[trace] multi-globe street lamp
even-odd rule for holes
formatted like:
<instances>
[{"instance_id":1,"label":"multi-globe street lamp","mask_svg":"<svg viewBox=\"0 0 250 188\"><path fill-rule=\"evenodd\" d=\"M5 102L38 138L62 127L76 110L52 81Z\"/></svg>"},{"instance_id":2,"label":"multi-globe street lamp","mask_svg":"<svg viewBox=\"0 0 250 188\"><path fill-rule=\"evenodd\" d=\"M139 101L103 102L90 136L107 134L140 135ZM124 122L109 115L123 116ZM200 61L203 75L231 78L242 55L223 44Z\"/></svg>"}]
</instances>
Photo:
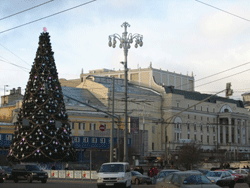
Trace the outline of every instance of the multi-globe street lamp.
<instances>
[{"instance_id":1,"label":"multi-globe street lamp","mask_svg":"<svg viewBox=\"0 0 250 188\"><path fill-rule=\"evenodd\" d=\"M125 119L124 138L124 156L123 160L124 162L128 162L128 150L127 146L128 138L128 125L127 106L127 71L128 71L127 67L127 63L128 49L130 49L130 44L132 44L135 39L135 48L139 47L138 46L138 44L141 48L143 44L142 38L143 40L143 36L139 34L132 34L127 32L127 27L131 27L130 26L127 22L125 22L120 26L123 27L124 27L124 31L120 37L120 35L115 33L115 34L109 36L109 40L108 44L110 48L111 46L115 49L117 41L115 40L119 40L120 42L119 47L124 49L124 62L121 63L124 64L125 84ZM112 41L113 39L113 43Z\"/></svg>"}]
</instances>

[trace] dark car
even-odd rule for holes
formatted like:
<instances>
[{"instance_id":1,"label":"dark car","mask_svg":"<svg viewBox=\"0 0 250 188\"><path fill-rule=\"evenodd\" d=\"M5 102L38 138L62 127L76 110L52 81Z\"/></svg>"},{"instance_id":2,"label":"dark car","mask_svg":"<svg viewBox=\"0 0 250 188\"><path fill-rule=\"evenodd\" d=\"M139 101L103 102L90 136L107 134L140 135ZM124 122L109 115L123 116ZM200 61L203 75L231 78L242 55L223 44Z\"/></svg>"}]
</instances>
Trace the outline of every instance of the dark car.
<instances>
[{"instance_id":1,"label":"dark car","mask_svg":"<svg viewBox=\"0 0 250 188\"><path fill-rule=\"evenodd\" d=\"M211 181L215 183L221 187L229 186L227 187L231 188L234 188L235 184L235 178L230 172L221 170L216 170L218 171L211 171L206 174L206 175Z\"/></svg>"},{"instance_id":2,"label":"dark car","mask_svg":"<svg viewBox=\"0 0 250 188\"><path fill-rule=\"evenodd\" d=\"M140 173L136 171L132 171L131 174L132 172L132 184L136 184L137 185L146 183L147 184L152 184L152 179L150 177L143 175Z\"/></svg>"},{"instance_id":3,"label":"dark car","mask_svg":"<svg viewBox=\"0 0 250 188\"><path fill-rule=\"evenodd\" d=\"M174 172L167 175L161 182L157 182L155 188L168 188L166 187L173 188L215 188L219 188L219 186L213 183L204 175L200 172L190 171L181 171L177 172Z\"/></svg>"},{"instance_id":4,"label":"dark car","mask_svg":"<svg viewBox=\"0 0 250 188\"><path fill-rule=\"evenodd\" d=\"M4 175L6 180L11 180L12 178L12 169L10 167L6 166L2 166L3 172L4 170Z\"/></svg>"},{"instance_id":5,"label":"dark car","mask_svg":"<svg viewBox=\"0 0 250 188\"><path fill-rule=\"evenodd\" d=\"M32 183L33 180L37 180L43 182L41 183L46 183L48 178L48 173L41 170L37 165L29 164L23 164L21 165L17 165L13 168L12 172L12 176L15 183L16 183L20 180L26 180L30 183Z\"/></svg>"},{"instance_id":6,"label":"dark car","mask_svg":"<svg viewBox=\"0 0 250 188\"><path fill-rule=\"evenodd\" d=\"M0 166L0 183L3 183L5 179L4 172L4 171Z\"/></svg>"}]
</instances>

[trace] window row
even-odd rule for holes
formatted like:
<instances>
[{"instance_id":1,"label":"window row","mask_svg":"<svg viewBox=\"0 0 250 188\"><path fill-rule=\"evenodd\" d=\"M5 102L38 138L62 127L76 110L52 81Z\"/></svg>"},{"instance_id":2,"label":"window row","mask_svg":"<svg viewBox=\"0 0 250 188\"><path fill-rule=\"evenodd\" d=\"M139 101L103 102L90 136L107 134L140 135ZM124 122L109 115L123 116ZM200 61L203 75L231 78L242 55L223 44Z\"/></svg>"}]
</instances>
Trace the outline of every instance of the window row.
<instances>
[{"instance_id":1,"label":"window row","mask_svg":"<svg viewBox=\"0 0 250 188\"><path fill-rule=\"evenodd\" d=\"M87 123L85 123L81 122L83 123L78 123L78 130L86 130L87 129L86 124ZM97 130L97 126L96 123L89 123L89 130ZM71 129L76 129L76 123L74 122L70 122ZM106 124L102 124L105 126L106 126Z\"/></svg>"},{"instance_id":2,"label":"window row","mask_svg":"<svg viewBox=\"0 0 250 188\"><path fill-rule=\"evenodd\" d=\"M89 138L88 137L84 137L83 139L83 143L88 143L89 142ZM80 137L74 137L74 142L80 142ZM91 143L97 143L97 138L91 138ZM106 139L104 138L100 138L100 143L106 143Z\"/></svg>"},{"instance_id":3,"label":"window row","mask_svg":"<svg viewBox=\"0 0 250 188\"><path fill-rule=\"evenodd\" d=\"M209 107L204 107L203 109L203 106L199 106L199 107L196 105L191 107L188 103L188 106L186 106L190 109L203 111L216 113L215 112L215 108L212 109L212 111L209 111ZM179 108L180 106L180 102L176 102L176 107Z\"/></svg>"}]
</instances>

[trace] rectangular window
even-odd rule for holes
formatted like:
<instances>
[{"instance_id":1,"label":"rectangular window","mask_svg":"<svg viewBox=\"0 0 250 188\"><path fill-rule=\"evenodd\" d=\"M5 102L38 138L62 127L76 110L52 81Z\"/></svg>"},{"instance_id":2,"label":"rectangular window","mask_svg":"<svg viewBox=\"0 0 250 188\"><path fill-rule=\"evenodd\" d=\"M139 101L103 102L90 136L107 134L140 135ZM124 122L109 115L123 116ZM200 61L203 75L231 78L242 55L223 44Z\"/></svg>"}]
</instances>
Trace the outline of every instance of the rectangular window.
<instances>
[{"instance_id":1,"label":"rectangular window","mask_svg":"<svg viewBox=\"0 0 250 188\"><path fill-rule=\"evenodd\" d=\"M88 143L88 137L84 137L83 140L84 143Z\"/></svg>"},{"instance_id":2,"label":"rectangular window","mask_svg":"<svg viewBox=\"0 0 250 188\"><path fill-rule=\"evenodd\" d=\"M154 142L152 142L152 150L154 150Z\"/></svg>"},{"instance_id":3,"label":"rectangular window","mask_svg":"<svg viewBox=\"0 0 250 188\"><path fill-rule=\"evenodd\" d=\"M215 108L213 108L213 113L215 113Z\"/></svg>"},{"instance_id":4,"label":"rectangular window","mask_svg":"<svg viewBox=\"0 0 250 188\"><path fill-rule=\"evenodd\" d=\"M7 140L11 141L12 139L12 135L7 135Z\"/></svg>"},{"instance_id":5,"label":"rectangular window","mask_svg":"<svg viewBox=\"0 0 250 188\"><path fill-rule=\"evenodd\" d=\"M177 103L177 108L179 108L179 103Z\"/></svg>"},{"instance_id":6,"label":"rectangular window","mask_svg":"<svg viewBox=\"0 0 250 188\"><path fill-rule=\"evenodd\" d=\"M201 120L203 120L203 117L201 115Z\"/></svg>"},{"instance_id":7,"label":"rectangular window","mask_svg":"<svg viewBox=\"0 0 250 188\"><path fill-rule=\"evenodd\" d=\"M74 122L71 122L71 129L72 129L76 128L74 126Z\"/></svg>"},{"instance_id":8,"label":"rectangular window","mask_svg":"<svg viewBox=\"0 0 250 188\"><path fill-rule=\"evenodd\" d=\"M201 133L203 130L203 126L201 124L200 127Z\"/></svg>"},{"instance_id":9,"label":"rectangular window","mask_svg":"<svg viewBox=\"0 0 250 188\"><path fill-rule=\"evenodd\" d=\"M194 119L196 119L196 115L195 114Z\"/></svg>"},{"instance_id":10,"label":"rectangular window","mask_svg":"<svg viewBox=\"0 0 250 188\"><path fill-rule=\"evenodd\" d=\"M201 107L201 112L202 110L202 105Z\"/></svg>"},{"instance_id":11,"label":"rectangular window","mask_svg":"<svg viewBox=\"0 0 250 188\"><path fill-rule=\"evenodd\" d=\"M96 124L94 123L90 123L90 130L96 130Z\"/></svg>"},{"instance_id":12,"label":"rectangular window","mask_svg":"<svg viewBox=\"0 0 250 188\"><path fill-rule=\"evenodd\" d=\"M209 143L209 136L207 134L207 143Z\"/></svg>"},{"instance_id":13,"label":"rectangular window","mask_svg":"<svg viewBox=\"0 0 250 188\"><path fill-rule=\"evenodd\" d=\"M213 135L213 140L215 143L215 135Z\"/></svg>"},{"instance_id":14,"label":"rectangular window","mask_svg":"<svg viewBox=\"0 0 250 188\"><path fill-rule=\"evenodd\" d=\"M189 114L188 116L188 120L190 118Z\"/></svg>"},{"instance_id":15,"label":"rectangular window","mask_svg":"<svg viewBox=\"0 0 250 188\"><path fill-rule=\"evenodd\" d=\"M191 124L187 123L187 130L190 130L190 125Z\"/></svg>"},{"instance_id":16,"label":"rectangular window","mask_svg":"<svg viewBox=\"0 0 250 188\"><path fill-rule=\"evenodd\" d=\"M194 106L194 110L196 110L196 106Z\"/></svg>"},{"instance_id":17,"label":"rectangular window","mask_svg":"<svg viewBox=\"0 0 250 188\"><path fill-rule=\"evenodd\" d=\"M97 138L92 138L92 143L97 143Z\"/></svg>"},{"instance_id":18,"label":"rectangular window","mask_svg":"<svg viewBox=\"0 0 250 188\"><path fill-rule=\"evenodd\" d=\"M105 138L100 138L100 143L105 143Z\"/></svg>"},{"instance_id":19,"label":"rectangular window","mask_svg":"<svg viewBox=\"0 0 250 188\"><path fill-rule=\"evenodd\" d=\"M190 134L188 134L187 137L187 139L190 139Z\"/></svg>"},{"instance_id":20,"label":"rectangular window","mask_svg":"<svg viewBox=\"0 0 250 188\"><path fill-rule=\"evenodd\" d=\"M207 117L207 121L209 122L209 117Z\"/></svg>"},{"instance_id":21,"label":"rectangular window","mask_svg":"<svg viewBox=\"0 0 250 188\"><path fill-rule=\"evenodd\" d=\"M213 126L213 132L215 132L215 126Z\"/></svg>"},{"instance_id":22,"label":"rectangular window","mask_svg":"<svg viewBox=\"0 0 250 188\"><path fill-rule=\"evenodd\" d=\"M196 134L194 134L194 139L196 142Z\"/></svg>"},{"instance_id":23,"label":"rectangular window","mask_svg":"<svg viewBox=\"0 0 250 188\"><path fill-rule=\"evenodd\" d=\"M201 143L203 143L203 135L201 135Z\"/></svg>"},{"instance_id":24,"label":"rectangular window","mask_svg":"<svg viewBox=\"0 0 250 188\"><path fill-rule=\"evenodd\" d=\"M213 123L215 123L215 118L213 118Z\"/></svg>"},{"instance_id":25,"label":"rectangular window","mask_svg":"<svg viewBox=\"0 0 250 188\"><path fill-rule=\"evenodd\" d=\"M78 128L80 131L81 129L81 123L79 123Z\"/></svg>"},{"instance_id":26,"label":"rectangular window","mask_svg":"<svg viewBox=\"0 0 250 188\"><path fill-rule=\"evenodd\" d=\"M194 129L196 132L196 124L194 124Z\"/></svg>"},{"instance_id":27,"label":"rectangular window","mask_svg":"<svg viewBox=\"0 0 250 188\"><path fill-rule=\"evenodd\" d=\"M209 107L207 107L207 112L209 112Z\"/></svg>"},{"instance_id":28,"label":"rectangular window","mask_svg":"<svg viewBox=\"0 0 250 188\"><path fill-rule=\"evenodd\" d=\"M155 134L155 126L152 126L152 133Z\"/></svg>"},{"instance_id":29,"label":"rectangular window","mask_svg":"<svg viewBox=\"0 0 250 188\"><path fill-rule=\"evenodd\" d=\"M85 130L86 129L85 124L86 123L81 123L82 125L82 130Z\"/></svg>"},{"instance_id":30,"label":"rectangular window","mask_svg":"<svg viewBox=\"0 0 250 188\"><path fill-rule=\"evenodd\" d=\"M76 142L80 142L80 138L79 137L75 137L74 140Z\"/></svg>"},{"instance_id":31,"label":"rectangular window","mask_svg":"<svg viewBox=\"0 0 250 188\"><path fill-rule=\"evenodd\" d=\"M209 126L207 124L207 132L209 132Z\"/></svg>"}]
</instances>

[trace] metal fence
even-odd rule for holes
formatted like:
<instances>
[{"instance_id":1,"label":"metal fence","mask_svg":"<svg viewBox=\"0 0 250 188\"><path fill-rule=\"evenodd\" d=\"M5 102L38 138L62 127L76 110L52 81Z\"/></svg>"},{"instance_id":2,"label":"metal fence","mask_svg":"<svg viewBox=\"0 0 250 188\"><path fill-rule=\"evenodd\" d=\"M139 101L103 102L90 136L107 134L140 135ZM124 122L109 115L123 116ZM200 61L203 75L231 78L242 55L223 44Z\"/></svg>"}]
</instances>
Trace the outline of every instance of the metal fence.
<instances>
[{"instance_id":1,"label":"metal fence","mask_svg":"<svg viewBox=\"0 0 250 188\"><path fill-rule=\"evenodd\" d=\"M64 179L81 180L87 179L92 180L96 180L97 178L97 172L95 171L77 170L43 170L46 171L48 174L48 178L51 179Z\"/></svg>"}]
</instances>

